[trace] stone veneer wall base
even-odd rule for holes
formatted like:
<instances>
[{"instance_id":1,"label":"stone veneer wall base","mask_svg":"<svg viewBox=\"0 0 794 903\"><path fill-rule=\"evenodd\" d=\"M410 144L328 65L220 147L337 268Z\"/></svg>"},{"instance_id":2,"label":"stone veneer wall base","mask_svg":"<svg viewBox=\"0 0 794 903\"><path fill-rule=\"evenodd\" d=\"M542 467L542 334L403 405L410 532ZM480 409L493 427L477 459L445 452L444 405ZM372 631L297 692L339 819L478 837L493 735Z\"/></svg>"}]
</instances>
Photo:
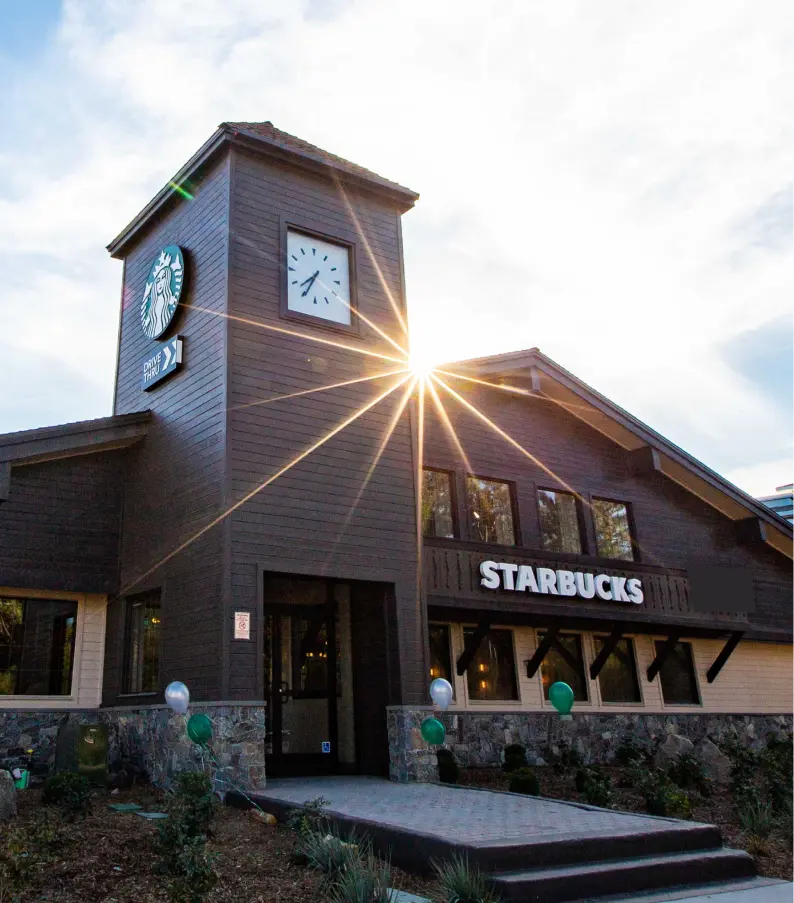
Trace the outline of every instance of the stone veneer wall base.
<instances>
[{"instance_id":1,"label":"stone veneer wall base","mask_svg":"<svg viewBox=\"0 0 794 903\"><path fill-rule=\"evenodd\" d=\"M389 707L387 716L390 758L390 778L395 781L437 781L436 747L431 747L421 738L420 727L425 717L434 716L443 722L447 732L445 744L462 767L499 767L503 760L504 746L517 742L526 748L529 764L544 766L548 749L556 756L563 744L575 750L585 764L606 764L613 760L618 746L628 737L651 751L669 733L676 733L696 743L706 737L719 744L720 739L731 735L752 748L764 747L770 739L791 735L792 731L792 715L718 714L706 713L678 714L608 713L593 714L573 713L570 720L562 720L558 714L534 712L439 712L431 707Z\"/></svg>"},{"instance_id":2,"label":"stone veneer wall base","mask_svg":"<svg viewBox=\"0 0 794 903\"><path fill-rule=\"evenodd\" d=\"M35 759L53 769L59 730L69 722L103 724L108 726L108 757L110 766L133 760L146 768L152 782L161 787L169 788L175 776L181 771L198 770L212 766L215 788L221 792L236 789L248 791L262 789L265 785L265 708L263 704L230 702L206 703L199 702L191 705L188 715L203 712L213 722L212 755L192 742L186 734L187 717L174 714L166 705L74 710L0 710L0 760L16 765L26 762L26 749L33 748Z\"/></svg>"}]
</instances>

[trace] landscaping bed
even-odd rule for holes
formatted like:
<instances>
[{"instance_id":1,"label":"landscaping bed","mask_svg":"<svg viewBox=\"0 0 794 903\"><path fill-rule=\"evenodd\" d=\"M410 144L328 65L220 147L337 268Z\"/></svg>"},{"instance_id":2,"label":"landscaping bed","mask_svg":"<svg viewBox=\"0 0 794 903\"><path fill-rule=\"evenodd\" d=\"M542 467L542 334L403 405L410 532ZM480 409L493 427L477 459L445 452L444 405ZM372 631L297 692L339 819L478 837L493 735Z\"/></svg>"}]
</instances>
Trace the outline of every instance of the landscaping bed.
<instances>
[{"instance_id":1,"label":"landscaping bed","mask_svg":"<svg viewBox=\"0 0 794 903\"><path fill-rule=\"evenodd\" d=\"M759 851L743 829L739 821L733 797L728 788L714 788L710 795L704 796L696 791L689 791L691 818L696 821L713 824L721 829L726 846L746 850L753 855L759 875L792 881L792 837L790 821L786 827L777 824L766 842L766 849ZM631 785L629 769L620 765L604 766L600 769L611 781L612 797L610 808L639 813L647 812L645 801L640 792ZM532 770L538 778L541 796L554 799L585 802L575 786L576 768L570 767L560 770L550 767L533 767ZM459 784L505 791L509 789L510 774L494 768L465 768L460 771Z\"/></svg>"},{"instance_id":2,"label":"landscaping bed","mask_svg":"<svg viewBox=\"0 0 794 903\"><path fill-rule=\"evenodd\" d=\"M24 831L32 841L20 843L19 857L30 859L29 875L14 893L10 878L0 879L0 901L26 903L90 903L97 900L112 903L165 903L170 900L166 877L153 873L153 843L158 823L130 813L113 812L107 803L136 802L148 810L163 810L167 801L164 793L147 786L111 796L105 791L94 791L89 813L69 823L54 809L41 805L41 791L33 789L18 794L18 818L1 829L4 850L15 849L13 833ZM207 900L240 903L317 903L328 898L318 873L294 860L296 833L285 825L270 827L254 820L248 812L228 807L217 808L206 850L214 857L213 868L219 880L203 899ZM392 886L425 896L434 896L434 883L392 868ZM46 853L34 852L44 821L59 835L55 843L46 843ZM25 846L30 846L31 854L25 857Z\"/></svg>"}]
</instances>

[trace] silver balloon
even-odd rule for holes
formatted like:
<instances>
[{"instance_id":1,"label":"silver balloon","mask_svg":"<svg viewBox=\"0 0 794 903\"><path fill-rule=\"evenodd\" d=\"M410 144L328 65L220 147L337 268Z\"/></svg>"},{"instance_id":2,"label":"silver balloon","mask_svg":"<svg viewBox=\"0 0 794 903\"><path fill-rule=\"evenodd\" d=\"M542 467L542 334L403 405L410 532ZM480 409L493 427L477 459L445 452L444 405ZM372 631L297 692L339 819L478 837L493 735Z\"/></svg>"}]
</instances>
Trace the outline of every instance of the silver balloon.
<instances>
[{"instance_id":1,"label":"silver balloon","mask_svg":"<svg viewBox=\"0 0 794 903\"><path fill-rule=\"evenodd\" d=\"M431 683L429 692L434 704L443 710L447 709L451 703L453 698L453 689L450 683L446 679L440 678L436 678Z\"/></svg>"},{"instance_id":2,"label":"silver balloon","mask_svg":"<svg viewBox=\"0 0 794 903\"><path fill-rule=\"evenodd\" d=\"M173 681L167 687L165 691L165 698L166 702L173 711L182 715L186 714L189 705L190 697L189 691L186 685L179 681Z\"/></svg>"}]
</instances>

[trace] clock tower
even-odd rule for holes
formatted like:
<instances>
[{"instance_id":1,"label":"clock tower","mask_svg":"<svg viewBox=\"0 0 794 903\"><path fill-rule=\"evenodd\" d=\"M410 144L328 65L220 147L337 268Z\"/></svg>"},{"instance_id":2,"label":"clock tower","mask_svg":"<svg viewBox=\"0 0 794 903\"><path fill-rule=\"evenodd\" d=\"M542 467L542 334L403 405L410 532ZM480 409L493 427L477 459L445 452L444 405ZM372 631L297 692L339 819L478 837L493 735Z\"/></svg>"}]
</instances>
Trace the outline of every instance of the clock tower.
<instances>
[{"instance_id":1,"label":"clock tower","mask_svg":"<svg viewBox=\"0 0 794 903\"><path fill-rule=\"evenodd\" d=\"M119 604L112 611L105 679L105 705L135 690L123 684L125 623L134 600L155 595L162 615L161 684L179 678L208 701L263 700L284 736L303 696L336 694L339 702L305 718L321 719L322 735L305 742L307 752L348 744L347 760L367 761L371 753L357 740L351 724L376 719L385 755L385 706L420 701L426 685L423 617L418 586L413 454L407 363L408 341L403 278L401 218L418 197L414 192L264 123L225 123L108 248L125 263L115 413L151 409L158 427L139 453L125 492ZM318 658L333 637L335 672L307 678L307 662L285 665L288 647L298 658L314 642ZM142 384L141 367L167 353L170 370L149 387ZM160 274L179 252L179 304ZM293 724L290 736L273 754L295 752L302 727ZM148 301L165 295L171 306L155 310ZM329 606L320 618L311 607L319 597ZM235 633L238 622L250 624L247 637ZM315 689L293 685L306 678Z\"/></svg>"}]
</instances>

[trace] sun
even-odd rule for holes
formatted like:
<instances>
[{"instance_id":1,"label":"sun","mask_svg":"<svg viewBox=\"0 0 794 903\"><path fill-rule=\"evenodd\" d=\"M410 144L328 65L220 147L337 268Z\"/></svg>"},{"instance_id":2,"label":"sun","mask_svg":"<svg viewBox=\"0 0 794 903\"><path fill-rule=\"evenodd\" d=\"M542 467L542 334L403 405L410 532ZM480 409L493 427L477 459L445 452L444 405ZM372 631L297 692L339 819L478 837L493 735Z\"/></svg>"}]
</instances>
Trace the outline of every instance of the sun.
<instances>
[{"instance_id":1,"label":"sun","mask_svg":"<svg viewBox=\"0 0 794 903\"><path fill-rule=\"evenodd\" d=\"M415 377L424 380L428 379L439 364L437 360L431 357L427 349L412 349L409 358L408 365L411 372Z\"/></svg>"}]
</instances>

